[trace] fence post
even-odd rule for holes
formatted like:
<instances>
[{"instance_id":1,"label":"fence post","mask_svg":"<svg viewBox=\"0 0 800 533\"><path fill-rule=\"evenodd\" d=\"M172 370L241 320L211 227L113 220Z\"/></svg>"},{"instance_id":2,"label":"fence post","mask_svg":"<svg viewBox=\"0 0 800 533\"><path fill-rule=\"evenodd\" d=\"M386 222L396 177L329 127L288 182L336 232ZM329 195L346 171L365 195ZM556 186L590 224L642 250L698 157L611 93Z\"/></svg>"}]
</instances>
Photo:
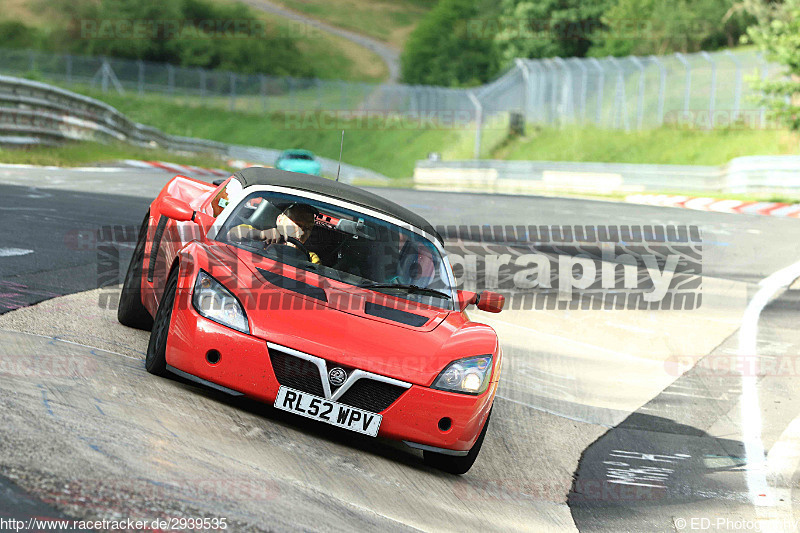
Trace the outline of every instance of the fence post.
<instances>
[{"instance_id":1,"label":"fence post","mask_svg":"<svg viewBox=\"0 0 800 533\"><path fill-rule=\"evenodd\" d=\"M561 92L560 90L562 105L562 114L565 118L568 117L574 118L574 99L572 73L564 59L560 57L555 57L554 62L559 65L563 74Z\"/></svg>"},{"instance_id":2,"label":"fence post","mask_svg":"<svg viewBox=\"0 0 800 533\"><path fill-rule=\"evenodd\" d=\"M617 69L617 75L615 91L615 110L614 114L615 120L614 124L617 128L621 123L626 131L630 130L627 111L625 85L624 70L616 58L609 56L608 59Z\"/></svg>"},{"instance_id":3,"label":"fence post","mask_svg":"<svg viewBox=\"0 0 800 533\"><path fill-rule=\"evenodd\" d=\"M234 111L236 104L236 74L231 72L229 75L230 79L230 111Z\"/></svg>"},{"instance_id":4,"label":"fence post","mask_svg":"<svg viewBox=\"0 0 800 533\"><path fill-rule=\"evenodd\" d=\"M642 130L643 126L644 112L645 72L645 68L640 59L635 56L630 56L630 61L640 70L640 74L638 86L637 116L637 129Z\"/></svg>"},{"instance_id":5,"label":"fence post","mask_svg":"<svg viewBox=\"0 0 800 533\"><path fill-rule=\"evenodd\" d=\"M558 89L556 81L556 68L552 59L545 59L545 64L547 64L551 76L550 113L550 122L554 123L558 112L557 103L557 93Z\"/></svg>"},{"instance_id":6,"label":"fence post","mask_svg":"<svg viewBox=\"0 0 800 533\"><path fill-rule=\"evenodd\" d=\"M174 95L175 82L174 67L168 63L167 67L168 77L168 92L170 95Z\"/></svg>"},{"instance_id":7,"label":"fence post","mask_svg":"<svg viewBox=\"0 0 800 533\"><path fill-rule=\"evenodd\" d=\"M547 70L542 60L536 60L536 68L538 73L537 94L537 113L540 119L540 124L547 124L546 94L547 90Z\"/></svg>"},{"instance_id":8,"label":"fence post","mask_svg":"<svg viewBox=\"0 0 800 533\"><path fill-rule=\"evenodd\" d=\"M140 96L144 94L144 82L145 68L144 64L142 60L137 60L138 70L138 92Z\"/></svg>"},{"instance_id":9,"label":"fence post","mask_svg":"<svg viewBox=\"0 0 800 533\"><path fill-rule=\"evenodd\" d=\"M739 120L738 119L740 111L742 87L742 64L738 57L729 50L725 50L725 53L735 65L736 69L734 95L734 102L733 121Z\"/></svg>"},{"instance_id":10,"label":"fence post","mask_svg":"<svg viewBox=\"0 0 800 533\"><path fill-rule=\"evenodd\" d=\"M572 59L581 71L581 77L580 106L580 110L581 124L585 124L586 120L586 108L588 92L587 86L588 82L588 69L584 64L584 60L576 57Z\"/></svg>"},{"instance_id":11,"label":"fence post","mask_svg":"<svg viewBox=\"0 0 800 533\"><path fill-rule=\"evenodd\" d=\"M682 53L675 53L675 57L684 65L686 71L685 78L684 101L684 114L688 116L690 103L691 94L692 76L692 71L691 66Z\"/></svg>"},{"instance_id":12,"label":"fence post","mask_svg":"<svg viewBox=\"0 0 800 533\"><path fill-rule=\"evenodd\" d=\"M530 84L530 72L524 60L518 58L514 60L516 65L520 70L523 78L523 113L526 123L529 119L529 108Z\"/></svg>"},{"instance_id":13,"label":"fence post","mask_svg":"<svg viewBox=\"0 0 800 533\"><path fill-rule=\"evenodd\" d=\"M542 102L542 70L537 59L526 64L529 68L532 67L535 69L535 74L533 78L531 98L532 103L535 110L535 119L543 123L541 100Z\"/></svg>"},{"instance_id":14,"label":"fence post","mask_svg":"<svg viewBox=\"0 0 800 533\"><path fill-rule=\"evenodd\" d=\"M72 66L73 68L72 60L72 56L68 54L65 56L66 68L66 80L67 84L71 84L72 82Z\"/></svg>"},{"instance_id":15,"label":"fence post","mask_svg":"<svg viewBox=\"0 0 800 533\"><path fill-rule=\"evenodd\" d=\"M28 52L29 60L29 72L34 72L36 67L36 58L35 53L32 49Z\"/></svg>"},{"instance_id":16,"label":"fence post","mask_svg":"<svg viewBox=\"0 0 800 533\"><path fill-rule=\"evenodd\" d=\"M659 79L658 113L658 125L660 126L664 124L664 108L665 102L666 80L666 68L661 60L655 55L648 56L658 67L660 72Z\"/></svg>"},{"instance_id":17,"label":"fence post","mask_svg":"<svg viewBox=\"0 0 800 533\"><path fill-rule=\"evenodd\" d=\"M109 81L108 72L106 67L107 65L107 61L105 57L102 57L102 63L100 69L101 87L101 91L105 94L108 90L108 79Z\"/></svg>"},{"instance_id":18,"label":"fence post","mask_svg":"<svg viewBox=\"0 0 800 533\"><path fill-rule=\"evenodd\" d=\"M709 105L710 121L711 129L715 128L715 103L717 80L717 64L707 51L702 51L700 55L711 64L712 72Z\"/></svg>"},{"instance_id":19,"label":"fence post","mask_svg":"<svg viewBox=\"0 0 800 533\"><path fill-rule=\"evenodd\" d=\"M597 58L591 58L590 61L595 67L598 73L598 89L596 99L596 109L595 124L599 127L602 121L602 114L605 78L605 71Z\"/></svg>"},{"instance_id":20,"label":"fence post","mask_svg":"<svg viewBox=\"0 0 800 533\"><path fill-rule=\"evenodd\" d=\"M768 74L768 63L764 57L763 53L759 52L757 56L759 58L761 63L760 68L760 81L763 82L767 78ZM762 104L760 107L760 128L764 128L766 124L766 107ZM763 97L763 90L761 93Z\"/></svg>"},{"instance_id":21,"label":"fence post","mask_svg":"<svg viewBox=\"0 0 800 533\"><path fill-rule=\"evenodd\" d=\"M259 75L260 83L260 92L262 103L262 113L266 114L268 111L267 88L267 79L264 74Z\"/></svg>"},{"instance_id":22,"label":"fence post","mask_svg":"<svg viewBox=\"0 0 800 533\"><path fill-rule=\"evenodd\" d=\"M114 86L114 87L120 95L124 94L124 90L121 84L109 63L106 58L103 58L103 63L101 69L102 77L102 81L103 93L107 90L109 80Z\"/></svg>"},{"instance_id":23,"label":"fence post","mask_svg":"<svg viewBox=\"0 0 800 533\"><path fill-rule=\"evenodd\" d=\"M469 91L467 94L471 101L475 109L476 115L476 132L474 150L474 159L481 159L481 144L483 111L483 107L481 103L474 93L474 91Z\"/></svg>"},{"instance_id":24,"label":"fence post","mask_svg":"<svg viewBox=\"0 0 800 533\"><path fill-rule=\"evenodd\" d=\"M322 110L322 95L323 93L321 80L317 78L314 78L315 85L317 89L316 92L316 101L317 99L316 106L317 110Z\"/></svg>"},{"instance_id":25,"label":"fence post","mask_svg":"<svg viewBox=\"0 0 800 533\"><path fill-rule=\"evenodd\" d=\"M206 96L207 92L206 84L207 86L206 77L206 73L204 69L198 67L199 83L199 91L201 99L204 100Z\"/></svg>"}]
</instances>

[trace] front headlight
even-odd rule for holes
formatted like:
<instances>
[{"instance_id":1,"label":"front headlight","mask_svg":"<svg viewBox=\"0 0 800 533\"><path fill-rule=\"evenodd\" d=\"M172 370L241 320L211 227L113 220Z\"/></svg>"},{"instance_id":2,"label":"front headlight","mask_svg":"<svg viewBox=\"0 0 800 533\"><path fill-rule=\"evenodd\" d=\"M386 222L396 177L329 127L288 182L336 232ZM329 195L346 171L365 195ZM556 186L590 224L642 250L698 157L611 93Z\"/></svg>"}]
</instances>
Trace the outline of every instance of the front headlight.
<instances>
[{"instance_id":1,"label":"front headlight","mask_svg":"<svg viewBox=\"0 0 800 533\"><path fill-rule=\"evenodd\" d=\"M492 360L492 355L484 355L457 360L448 365L440 374L434 382L432 388L475 395L482 393L486 390L491 376Z\"/></svg>"},{"instance_id":2,"label":"front headlight","mask_svg":"<svg viewBox=\"0 0 800 533\"><path fill-rule=\"evenodd\" d=\"M201 270L198 275L194 288L193 305L200 315L233 329L250 334L247 317L238 299L220 283L208 274Z\"/></svg>"}]
</instances>

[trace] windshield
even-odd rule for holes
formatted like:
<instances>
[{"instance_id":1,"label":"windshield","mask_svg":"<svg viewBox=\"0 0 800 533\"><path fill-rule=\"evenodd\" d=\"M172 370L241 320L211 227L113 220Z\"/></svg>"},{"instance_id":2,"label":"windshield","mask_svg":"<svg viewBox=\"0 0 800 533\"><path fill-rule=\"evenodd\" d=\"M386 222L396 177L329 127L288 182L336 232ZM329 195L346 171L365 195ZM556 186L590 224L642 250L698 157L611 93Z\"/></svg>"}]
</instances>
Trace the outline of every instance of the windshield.
<instances>
[{"instance_id":1,"label":"windshield","mask_svg":"<svg viewBox=\"0 0 800 533\"><path fill-rule=\"evenodd\" d=\"M275 261L331 279L425 305L454 310L453 290L448 266L437 247L428 239L411 230L355 210L299 196L273 192L254 192L244 198L233 210L218 233L216 239Z\"/></svg>"}]
</instances>

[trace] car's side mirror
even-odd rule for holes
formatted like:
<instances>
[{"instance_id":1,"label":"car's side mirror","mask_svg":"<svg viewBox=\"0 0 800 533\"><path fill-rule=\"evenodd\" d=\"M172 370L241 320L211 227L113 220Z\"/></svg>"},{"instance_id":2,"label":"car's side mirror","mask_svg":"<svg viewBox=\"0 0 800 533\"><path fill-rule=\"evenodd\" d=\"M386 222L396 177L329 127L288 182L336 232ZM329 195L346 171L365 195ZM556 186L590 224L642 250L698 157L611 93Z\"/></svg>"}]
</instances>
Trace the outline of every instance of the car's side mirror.
<instances>
[{"instance_id":1,"label":"car's side mirror","mask_svg":"<svg viewBox=\"0 0 800 533\"><path fill-rule=\"evenodd\" d=\"M474 292L468 291L458 290L457 293L459 304L459 309L463 312L468 306L477 302L478 300L478 294Z\"/></svg>"},{"instance_id":2,"label":"car's side mirror","mask_svg":"<svg viewBox=\"0 0 800 533\"><path fill-rule=\"evenodd\" d=\"M470 304L476 304L479 310L494 313L498 313L502 311L505 303L505 297L501 294L490 291L484 291L479 294L469 291L458 290L457 292L460 311L464 311Z\"/></svg>"},{"instance_id":3,"label":"car's side mirror","mask_svg":"<svg viewBox=\"0 0 800 533\"><path fill-rule=\"evenodd\" d=\"M505 303L505 297L501 294L490 291L484 291L478 296L477 307L483 311L493 313L498 313L502 311Z\"/></svg>"},{"instance_id":4,"label":"car's side mirror","mask_svg":"<svg viewBox=\"0 0 800 533\"><path fill-rule=\"evenodd\" d=\"M188 203L183 200L170 196L165 196L162 200L160 208L160 211L162 215L177 221L187 221L194 220L195 212Z\"/></svg>"}]
</instances>

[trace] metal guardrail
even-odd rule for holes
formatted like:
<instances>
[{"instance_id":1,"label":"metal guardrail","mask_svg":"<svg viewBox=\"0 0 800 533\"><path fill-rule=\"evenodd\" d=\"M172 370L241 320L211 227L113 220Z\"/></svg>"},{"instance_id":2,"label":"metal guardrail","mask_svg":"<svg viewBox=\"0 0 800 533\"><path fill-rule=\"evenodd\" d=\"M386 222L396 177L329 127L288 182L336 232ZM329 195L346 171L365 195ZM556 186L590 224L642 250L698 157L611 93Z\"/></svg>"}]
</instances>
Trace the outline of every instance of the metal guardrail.
<instances>
[{"instance_id":1,"label":"metal guardrail","mask_svg":"<svg viewBox=\"0 0 800 533\"><path fill-rule=\"evenodd\" d=\"M158 146L166 149L225 155L228 147L221 143L199 139L191 139L166 134L156 129L132 121L108 104L62 89L34 81L0 75L0 133L26 136L48 142L71 140L92 140L100 142L115 140L146 147Z\"/></svg>"},{"instance_id":2,"label":"metal guardrail","mask_svg":"<svg viewBox=\"0 0 800 533\"><path fill-rule=\"evenodd\" d=\"M458 161L418 161L414 173L415 188L427 189L468 190L501 193L541 193L560 191L598 193L626 193L680 191L691 193L745 193L800 194L800 156L748 156L734 159L724 166L701 166L523 161L476 160Z\"/></svg>"},{"instance_id":3,"label":"metal guardrail","mask_svg":"<svg viewBox=\"0 0 800 533\"><path fill-rule=\"evenodd\" d=\"M113 107L103 102L59 88L38 82L14 77L0 76L0 144L17 145L56 144L67 141L123 142L142 147L153 148L159 147L170 151L211 154L224 159L238 159L259 164L272 165L280 154L279 150L225 144L209 140L169 135L157 129L134 122ZM341 176L342 181L351 182L356 179L364 179L377 182L389 182L388 178L376 172L342 163ZM338 162L324 158L319 158L325 175L335 175Z\"/></svg>"}]
</instances>

